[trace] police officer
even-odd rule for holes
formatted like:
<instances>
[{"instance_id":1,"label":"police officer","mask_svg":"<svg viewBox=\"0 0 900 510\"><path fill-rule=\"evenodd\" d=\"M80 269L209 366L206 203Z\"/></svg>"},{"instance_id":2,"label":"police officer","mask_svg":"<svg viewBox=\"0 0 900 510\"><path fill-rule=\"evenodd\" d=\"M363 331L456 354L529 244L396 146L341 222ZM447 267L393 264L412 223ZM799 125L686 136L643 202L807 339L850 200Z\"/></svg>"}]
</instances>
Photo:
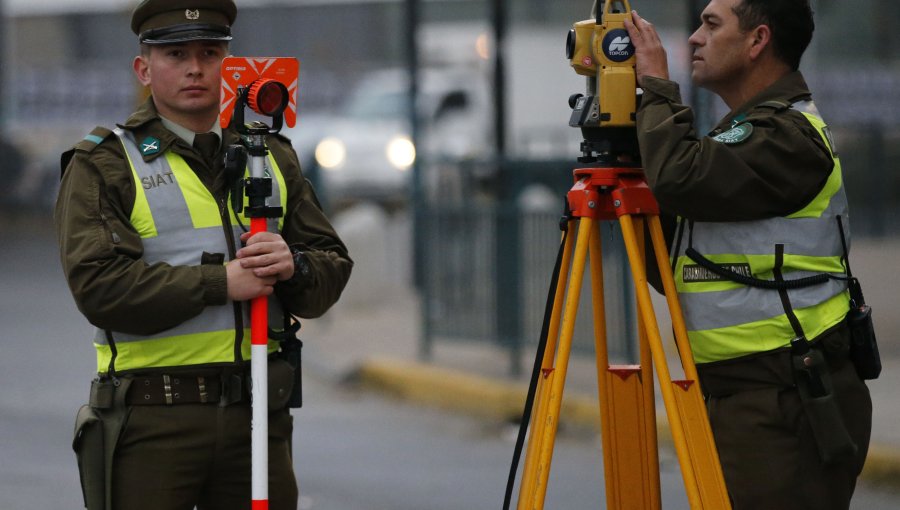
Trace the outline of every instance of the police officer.
<instances>
[{"instance_id":1,"label":"police officer","mask_svg":"<svg viewBox=\"0 0 900 510\"><path fill-rule=\"evenodd\" d=\"M337 301L351 273L352 261L320 207L310 184L303 176L289 140L275 134L267 137L273 192L270 203L284 207L284 218L270 220L269 231L250 236L234 221L229 198L230 183L223 171L224 147L241 142L235 128L221 129L218 123L221 60L226 56L237 11L233 0L143 0L133 13L131 27L140 40L140 54L132 62L137 79L151 91L151 97L116 129L97 128L62 156L63 176L55 212L63 269L78 307L94 327L99 377L92 383L90 405L80 410L76 442L86 504L91 509L248 509L250 492L249 324L247 299L270 295L270 328L284 329L284 317L318 317ZM277 353L278 342L270 340L269 499L272 509L296 509L298 491L291 460L292 418L285 404L294 378Z\"/></svg>"},{"instance_id":2,"label":"police officer","mask_svg":"<svg viewBox=\"0 0 900 510\"><path fill-rule=\"evenodd\" d=\"M666 54L654 26L634 12L625 24L636 50L636 75L644 94L637 115L637 132L647 179L663 211L679 219L672 235L675 277L727 485L735 509L847 509L868 448L872 412L869 393L847 356L850 335L846 319L849 307L846 277L849 231L840 164L834 144L798 68L802 54L811 40L814 24L808 0L711 0L701 14L702 25L688 38L692 51L692 82L719 95L731 111L707 136L696 133L692 109L682 104L678 84L669 81ZM758 280L781 281L816 274L826 274L825 282L788 290L782 283L761 289Z\"/></svg>"}]
</instances>

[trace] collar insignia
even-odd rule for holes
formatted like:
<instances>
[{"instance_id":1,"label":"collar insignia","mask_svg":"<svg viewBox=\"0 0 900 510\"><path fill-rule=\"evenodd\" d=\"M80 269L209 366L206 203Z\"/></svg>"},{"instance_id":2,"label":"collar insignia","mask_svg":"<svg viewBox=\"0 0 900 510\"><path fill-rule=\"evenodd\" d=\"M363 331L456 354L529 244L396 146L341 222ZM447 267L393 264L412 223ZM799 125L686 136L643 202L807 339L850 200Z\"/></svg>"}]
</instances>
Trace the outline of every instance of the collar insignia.
<instances>
[{"instance_id":1,"label":"collar insignia","mask_svg":"<svg viewBox=\"0 0 900 510\"><path fill-rule=\"evenodd\" d=\"M141 147L140 149L143 156L147 156L155 154L160 151L160 142L157 138L151 137L146 137L141 143Z\"/></svg>"}]
</instances>

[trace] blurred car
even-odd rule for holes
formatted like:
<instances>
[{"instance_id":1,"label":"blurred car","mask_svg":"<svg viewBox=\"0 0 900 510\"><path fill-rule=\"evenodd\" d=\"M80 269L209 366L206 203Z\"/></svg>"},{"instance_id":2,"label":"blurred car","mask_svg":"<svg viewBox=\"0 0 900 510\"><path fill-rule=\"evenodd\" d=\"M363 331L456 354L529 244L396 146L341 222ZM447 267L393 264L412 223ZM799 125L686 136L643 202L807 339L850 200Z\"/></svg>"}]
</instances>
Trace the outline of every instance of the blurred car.
<instances>
[{"instance_id":1,"label":"blurred car","mask_svg":"<svg viewBox=\"0 0 900 510\"><path fill-rule=\"evenodd\" d=\"M332 208L367 199L392 207L404 204L408 199L412 165L417 158L430 160L462 159L483 156L492 149L491 111L487 78L473 68L422 68L419 75L419 94L417 106L420 121L419 147L415 147L411 140L408 101L409 73L404 69L391 69L375 71L361 78L357 87L346 97L345 108L332 114L300 116L297 127L285 129L284 134L291 139L306 174L316 176L319 195Z\"/></svg>"}]
</instances>

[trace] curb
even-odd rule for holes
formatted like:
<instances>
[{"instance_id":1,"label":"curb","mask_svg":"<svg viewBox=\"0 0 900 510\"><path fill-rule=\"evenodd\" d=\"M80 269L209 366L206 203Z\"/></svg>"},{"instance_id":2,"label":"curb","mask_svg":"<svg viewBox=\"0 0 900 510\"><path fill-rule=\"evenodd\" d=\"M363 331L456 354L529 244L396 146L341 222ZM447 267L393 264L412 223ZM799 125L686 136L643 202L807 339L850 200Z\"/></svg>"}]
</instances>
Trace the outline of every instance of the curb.
<instances>
[{"instance_id":1,"label":"curb","mask_svg":"<svg viewBox=\"0 0 900 510\"><path fill-rule=\"evenodd\" d=\"M521 418L527 393L527 385L516 384L423 363L389 358L373 358L362 363L345 378L345 382L366 390L376 391L409 402L486 419L518 424ZM871 485L900 490L900 448L871 444L864 469L859 479ZM600 432L599 404L592 398L567 391L560 412L560 426ZM671 437L665 413L657 413L657 427L660 444L671 448Z\"/></svg>"},{"instance_id":2,"label":"curb","mask_svg":"<svg viewBox=\"0 0 900 510\"><path fill-rule=\"evenodd\" d=\"M361 388L380 392L410 402L466 414L477 417L518 424L521 419L527 392L527 386L421 363L385 358L376 358L364 362L347 377L345 381ZM560 413L560 423L570 427L598 430L600 425L596 401L583 396L566 394Z\"/></svg>"}]
</instances>

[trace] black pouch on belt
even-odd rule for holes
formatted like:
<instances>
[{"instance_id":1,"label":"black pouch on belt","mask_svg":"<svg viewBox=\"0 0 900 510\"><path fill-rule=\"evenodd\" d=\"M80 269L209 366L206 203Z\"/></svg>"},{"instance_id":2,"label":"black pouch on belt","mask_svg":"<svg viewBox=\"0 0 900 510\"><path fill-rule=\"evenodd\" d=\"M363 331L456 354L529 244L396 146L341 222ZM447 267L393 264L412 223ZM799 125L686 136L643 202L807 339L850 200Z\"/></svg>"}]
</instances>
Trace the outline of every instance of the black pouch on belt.
<instances>
[{"instance_id":1,"label":"black pouch on belt","mask_svg":"<svg viewBox=\"0 0 900 510\"><path fill-rule=\"evenodd\" d=\"M287 361L279 357L271 357L268 363L268 409L271 411L283 409L287 406L292 390L294 378L294 369Z\"/></svg>"},{"instance_id":2,"label":"black pouch on belt","mask_svg":"<svg viewBox=\"0 0 900 510\"><path fill-rule=\"evenodd\" d=\"M870 380L878 378L882 369L882 365L876 339L872 318L872 309L866 304L862 293L861 286L856 278L850 278L849 287L851 297L850 310L847 316L847 321L851 335L849 356L860 378L864 380Z\"/></svg>"},{"instance_id":3,"label":"black pouch on belt","mask_svg":"<svg viewBox=\"0 0 900 510\"><path fill-rule=\"evenodd\" d=\"M826 360L820 350L810 348L806 339L801 337L791 341L792 369L802 404L816 442L821 460L827 465L848 458L856 453L857 447L850 437L833 396L831 380Z\"/></svg>"},{"instance_id":4,"label":"black pouch on belt","mask_svg":"<svg viewBox=\"0 0 900 510\"><path fill-rule=\"evenodd\" d=\"M293 408L298 408L302 407L302 375L301 352L303 344L299 339L293 337L286 340L281 343L281 356L293 369L293 376L294 376L291 394L286 407Z\"/></svg>"},{"instance_id":5,"label":"black pouch on belt","mask_svg":"<svg viewBox=\"0 0 900 510\"><path fill-rule=\"evenodd\" d=\"M83 405L78 411L76 419L72 446L76 455L85 507L89 510L103 510L105 506L105 458L103 424L96 412L88 405Z\"/></svg>"}]
</instances>

